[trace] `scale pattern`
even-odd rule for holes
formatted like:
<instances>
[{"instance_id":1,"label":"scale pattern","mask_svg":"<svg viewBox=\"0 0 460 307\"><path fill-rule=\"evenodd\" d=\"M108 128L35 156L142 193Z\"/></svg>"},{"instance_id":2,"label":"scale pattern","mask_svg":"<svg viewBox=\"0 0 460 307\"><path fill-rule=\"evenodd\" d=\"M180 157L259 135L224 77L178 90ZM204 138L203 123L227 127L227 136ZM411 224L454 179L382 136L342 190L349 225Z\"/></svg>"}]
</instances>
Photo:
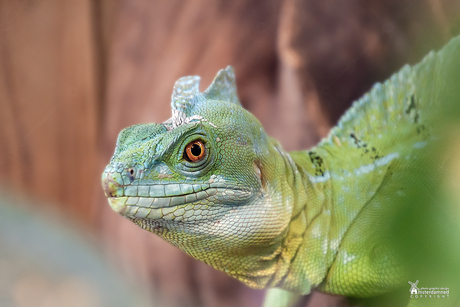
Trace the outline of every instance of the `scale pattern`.
<instances>
[{"instance_id":1,"label":"scale pattern","mask_svg":"<svg viewBox=\"0 0 460 307\"><path fill-rule=\"evenodd\" d=\"M392 249L384 220L395 211L395 200L405 195L402 173L425 147L436 139L433 122L436 117L439 92L443 90L442 74L450 59L460 55L460 38L456 38L442 51L430 54L415 67L406 66L384 83L375 85L369 93L355 103L326 138L311 150L286 153L276 140L269 138L255 117L242 108L237 96L234 73L231 67L221 70L205 93L199 93L199 76L181 78L175 84L171 101L172 117L164 123L131 126L120 133L114 155L102 176L103 187L112 208L141 227L160 236L192 256L256 288L278 287L300 294L308 294L313 286L325 292L358 297L368 297L389 291L402 282L402 270ZM195 162L188 161L185 154L186 145L199 140L204 144L205 157Z\"/></svg>"}]
</instances>

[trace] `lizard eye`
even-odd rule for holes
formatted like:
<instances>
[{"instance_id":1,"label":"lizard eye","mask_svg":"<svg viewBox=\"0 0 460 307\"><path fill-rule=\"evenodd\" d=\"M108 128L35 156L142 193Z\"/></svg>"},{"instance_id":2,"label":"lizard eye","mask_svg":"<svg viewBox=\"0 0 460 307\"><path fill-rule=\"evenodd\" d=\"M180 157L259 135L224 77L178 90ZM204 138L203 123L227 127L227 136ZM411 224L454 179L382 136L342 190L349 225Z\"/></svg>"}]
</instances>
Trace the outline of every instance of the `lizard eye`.
<instances>
[{"instance_id":1,"label":"lizard eye","mask_svg":"<svg viewBox=\"0 0 460 307\"><path fill-rule=\"evenodd\" d=\"M191 142L187 145L185 149L184 156L188 161L192 162L196 162L202 159L205 155L206 151L205 152L205 147L202 141L200 140L196 140Z\"/></svg>"}]
</instances>

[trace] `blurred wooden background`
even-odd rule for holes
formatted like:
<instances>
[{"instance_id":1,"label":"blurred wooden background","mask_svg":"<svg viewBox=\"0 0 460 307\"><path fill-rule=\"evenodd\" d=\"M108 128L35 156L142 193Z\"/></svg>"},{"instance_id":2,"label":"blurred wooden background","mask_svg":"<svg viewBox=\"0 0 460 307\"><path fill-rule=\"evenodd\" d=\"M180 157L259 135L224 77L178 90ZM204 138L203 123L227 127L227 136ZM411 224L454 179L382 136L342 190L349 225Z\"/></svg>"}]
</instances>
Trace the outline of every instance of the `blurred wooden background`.
<instances>
[{"instance_id":1,"label":"blurred wooden background","mask_svg":"<svg viewBox=\"0 0 460 307\"><path fill-rule=\"evenodd\" d=\"M170 117L170 97L175 80L186 75L201 75L201 89L205 90L219 69L231 64L235 67L240 101L261 121L268 133L279 140L287 150L307 148L315 144L328 130L353 101L369 89L373 83L384 80L406 63L416 63L430 50L439 48L460 32L460 2L456 0L358 0L336 1L293 0L275 1L225 0L163 1L139 0L0 0L0 185L27 194L34 198L53 202L63 212L101 238L109 260L120 259L117 263L132 279L148 287L164 306L259 306L264 292L250 289L223 274L191 258L155 236L141 230L111 211L100 187L100 175L113 152L117 135L122 128L137 123L160 122ZM342 300L315 294L309 301L309 307L325 299L340 305Z\"/></svg>"}]
</instances>

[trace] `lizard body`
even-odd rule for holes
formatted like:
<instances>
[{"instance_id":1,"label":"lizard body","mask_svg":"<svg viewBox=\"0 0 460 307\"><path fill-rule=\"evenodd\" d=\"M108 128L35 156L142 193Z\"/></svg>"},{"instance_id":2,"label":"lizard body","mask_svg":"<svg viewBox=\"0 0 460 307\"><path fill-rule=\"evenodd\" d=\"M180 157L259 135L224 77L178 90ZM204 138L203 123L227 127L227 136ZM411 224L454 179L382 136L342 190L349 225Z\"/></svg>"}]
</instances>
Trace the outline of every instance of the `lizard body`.
<instances>
[{"instance_id":1,"label":"lizard body","mask_svg":"<svg viewBox=\"0 0 460 307\"><path fill-rule=\"evenodd\" d=\"M115 152L103 175L103 186L112 208L144 229L153 232L191 255L255 288L277 287L302 295L307 294L315 287L324 292L354 297L370 297L390 291L402 282L407 283L403 278L404 270L398 262L385 221L396 209L397 199L405 196L403 170L411 167L415 156L437 137L432 125L438 108L437 92L441 86L440 72L448 59L460 53L460 38L456 38L439 53L432 52L420 63L412 67L406 66L384 83L375 85L370 92L354 103L325 139L312 149L286 153L276 141L268 136L256 118L242 107L237 96L234 74L231 67L221 70L205 92L199 93L199 76L181 78L175 84L172 97L172 117L164 123L137 125L124 129L119 135Z\"/></svg>"}]
</instances>

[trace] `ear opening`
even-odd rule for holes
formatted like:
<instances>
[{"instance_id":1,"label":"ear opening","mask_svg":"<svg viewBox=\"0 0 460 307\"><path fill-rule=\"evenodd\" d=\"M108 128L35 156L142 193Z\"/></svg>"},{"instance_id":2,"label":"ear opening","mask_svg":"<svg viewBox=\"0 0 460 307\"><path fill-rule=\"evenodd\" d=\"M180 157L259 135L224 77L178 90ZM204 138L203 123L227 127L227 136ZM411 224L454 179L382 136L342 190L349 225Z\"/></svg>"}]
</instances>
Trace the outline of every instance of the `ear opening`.
<instances>
[{"instance_id":1,"label":"ear opening","mask_svg":"<svg viewBox=\"0 0 460 307\"><path fill-rule=\"evenodd\" d=\"M262 188L265 189L266 187L266 178L265 178L259 161L255 160L257 161L254 161L254 169L256 174L259 178L260 179Z\"/></svg>"}]
</instances>

